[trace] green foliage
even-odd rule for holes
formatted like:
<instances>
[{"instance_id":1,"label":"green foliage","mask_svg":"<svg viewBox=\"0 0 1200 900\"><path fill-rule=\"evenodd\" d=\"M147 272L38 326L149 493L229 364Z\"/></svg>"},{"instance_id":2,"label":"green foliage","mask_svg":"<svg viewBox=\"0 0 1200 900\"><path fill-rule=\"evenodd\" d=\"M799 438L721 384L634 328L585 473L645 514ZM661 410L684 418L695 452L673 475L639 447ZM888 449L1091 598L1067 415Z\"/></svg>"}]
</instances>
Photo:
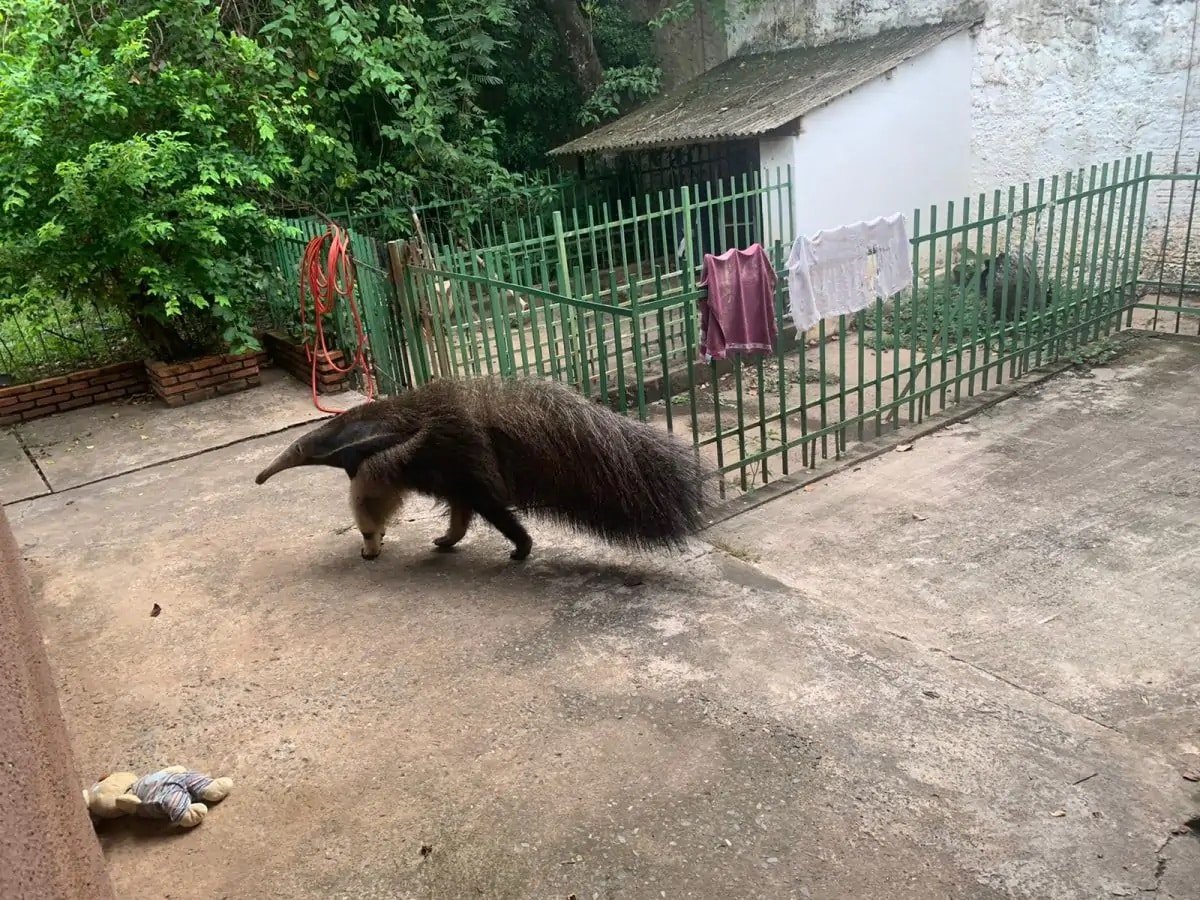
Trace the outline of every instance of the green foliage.
<instances>
[{"instance_id":1,"label":"green foliage","mask_svg":"<svg viewBox=\"0 0 1200 900\"><path fill-rule=\"evenodd\" d=\"M596 91L583 102L575 116L580 125L591 127L618 115L630 106L653 96L660 90L662 73L656 60L652 34L654 24L642 25L633 22L625 8L613 0L583 5L592 25L594 42L601 60L605 67L604 80Z\"/></svg>"},{"instance_id":2,"label":"green foliage","mask_svg":"<svg viewBox=\"0 0 1200 900\"><path fill-rule=\"evenodd\" d=\"M295 84L307 103L308 140L295 148L299 170L293 194L322 208L335 210L350 202L358 208L380 208L402 202L418 187L428 196L501 182L506 174L496 161L495 129L475 99L480 89L496 85L501 38L513 25L512 7L504 0L430 0L408 4L392 0L317 0L305 4L268 0L259 19L250 16L245 26L278 61L281 84Z\"/></svg>"},{"instance_id":3,"label":"green foliage","mask_svg":"<svg viewBox=\"0 0 1200 900\"><path fill-rule=\"evenodd\" d=\"M578 119L582 125L593 126L618 115L625 106L652 96L658 92L662 74L659 68L652 66L639 66L632 68L610 68L605 71L604 80L579 110Z\"/></svg>"},{"instance_id":4,"label":"green foliage","mask_svg":"<svg viewBox=\"0 0 1200 900\"><path fill-rule=\"evenodd\" d=\"M135 358L145 351L128 329L128 324L118 310L101 310L65 300L24 310L8 309L0 316L0 377L9 376L19 383L53 375L65 371Z\"/></svg>"},{"instance_id":5,"label":"green foliage","mask_svg":"<svg viewBox=\"0 0 1200 900\"><path fill-rule=\"evenodd\" d=\"M650 25L657 30L691 18L696 15L697 11L695 0L679 0L677 2L665 7L659 15L650 21Z\"/></svg>"},{"instance_id":6,"label":"green foliage","mask_svg":"<svg viewBox=\"0 0 1200 900\"><path fill-rule=\"evenodd\" d=\"M564 43L557 33L543 5L537 0L518 0L515 5L517 24L509 36L509 50L498 58L495 74L499 83L483 88L480 102L495 118L500 130L496 143L500 163L512 170L530 170L542 165L546 151L567 137L575 125L575 112L582 103L581 91L571 77Z\"/></svg>"},{"instance_id":7,"label":"green foliage","mask_svg":"<svg viewBox=\"0 0 1200 900\"><path fill-rule=\"evenodd\" d=\"M922 284L916 294L906 291L884 305L882 330L876 334L876 350L906 349L915 346L920 352L931 353L956 345L960 334L968 344L979 334L988 330L990 323L989 306L972 285L963 285L955 278L939 275L931 282ZM875 328L875 318L869 312L865 318L866 328Z\"/></svg>"},{"instance_id":8,"label":"green foliage","mask_svg":"<svg viewBox=\"0 0 1200 900\"><path fill-rule=\"evenodd\" d=\"M483 89L480 104L496 118L500 131L496 141L499 161L507 168L524 172L544 166L546 152L579 132L582 126L590 126L621 112L629 102L647 97L649 90L657 90L659 79L651 26L633 21L626 7L617 0L594 0L580 4L591 26L594 45L605 70L605 81L594 99L586 101L571 74L565 46L540 0L514 0L515 28L507 34L505 50L499 55L495 72L499 83Z\"/></svg>"},{"instance_id":9,"label":"green foliage","mask_svg":"<svg viewBox=\"0 0 1200 900\"><path fill-rule=\"evenodd\" d=\"M607 78L586 105L570 74L562 39L536 0L198 0L0 0L0 308L35 314L52 308L95 305L127 316L155 356L173 357L226 347L238 350L253 346L252 323L267 287L260 248L285 228L278 214L395 209L418 196L426 202L481 192L494 197L519 182L509 172L543 165L545 149L658 89L650 26L635 24L617 0L596 0L585 5Z\"/></svg>"},{"instance_id":10,"label":"green foliage","mask_svg":"<svg viewBox=\"0 0 1200 900\"><path fill-rule=\"evenodd\" d=\"M93 9L84 27L54 0L0 0L3 34L0 50L0 300L7 306L44 307L78 294L127 312L159 355L224 345L238 349L253 345L245 302L257 276L255 249L277 225L251 198L292 177L294 164L275 136L303 132L302 108L291 90L281 87L275 60L252 41L221 29L215 10L204 0L164 0L158 7L125 5L119 10Z\"/></svg>"},{"instance_id":11,"label":"green foliage","mask_svg":"<svg viewBox=\"0 0 1200 900\"><path fill-rule=\"evenodd\" d=\"M1091 344L1081 345L1068 355L1068 360L1076 369L1085 373L1089 373L1091 368L1107 365L1122 356L1128 348L1127 344L1107 336Z\"/></svg>"}]
</instances>

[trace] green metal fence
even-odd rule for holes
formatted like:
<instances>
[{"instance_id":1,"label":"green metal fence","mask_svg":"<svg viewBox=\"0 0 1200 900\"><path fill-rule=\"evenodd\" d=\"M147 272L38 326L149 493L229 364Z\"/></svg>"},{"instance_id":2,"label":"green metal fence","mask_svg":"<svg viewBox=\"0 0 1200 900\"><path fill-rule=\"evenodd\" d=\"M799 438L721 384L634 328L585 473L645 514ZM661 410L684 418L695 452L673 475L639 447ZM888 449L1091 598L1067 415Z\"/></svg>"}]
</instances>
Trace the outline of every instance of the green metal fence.
<instances>
[{"instance_id":1,"label":"green metal fence","mask_svg":"<svg viewBox=\"0 0 1200 900\"><path fill-rule=\"evenodd\" d=\"M466 250L457 245L405 244L406 261L397 276L406 333L424 336L411 344L416 353L410 366L418 383L431 377L489 373L562 377L589 393L613 394L619 404L635 397L649 370L682 364L694 358L698 260L706 250L783 240L791 230L791 185L782 171L658 194L571 212L570 219L556 212L547 226L502 228L491 243Z\"/></svg>"},{"instance_id":2,"label":"green metal fence","mask_svg":"<svg viewBox=\"0 0 1200 900\"><path fill-rule=\"evenodd\" d=\"M351 252L355 262L355 294L370 342L370 361L380 391L385 394L394 394L412 385L414 381L408 366L408 351L406 335L401 328L387 267L386 249L381 242L361 232L350 232ZM306 243L326 232L327 224L313 218L285 219L291 233L273 242L267 249L266 260L270 275L265 300L266 320L263 325L297 340L306 340L312 335L301 331L298 311L300 266ZM349 358L353 350L354 332L349 310L339 304L332 330L336 342Z\"/></svg>"},{"instance_id":3,"label":"green metal fence","mask_svg":"<svg viewBox=\"0 0 1200 900\"><path fill-rule=\"evenodd\" d=\"M408 370L414 382L484 373L553 377L685 437L726 474L728 487L742 490L846 452L853 444L926 417L1045 365L1061 362L1145 314L1147 279L1141 266L1149 192L1187 179L1152 175L1149 155L1132 157L914 212L910 221L914 281L909 291L854 315L828 320L797 336L787 313L785 259L792 240L792 193L789 172L769 173L681 189L552 217L550 227L498 227L481 243L393 243L399 331L407 336ZM698 283L702 253L755 242L765 245L780 276L775 304L780 337L775 353L738 362L707 363L698 357ZM1190 250L1190 213L1183 256Z\"/></svg>"},{"instance_id":4,"label":"green metal fence","mask_svg":"<svg viewBox=\"0 0 1200 900\"><path fill-rule=\"evenodd\" d=\"M91 302L74 302L64 299L37 310L7 310L0 312L0 382L23 383L77 369L141 358L145 352L125 314L113 309L103 309Z\"/></svg>"},{"instance_id":5,"label":"green metal fence","mask_svg":"<svg viewBox=\"0 0 1200 900\"><path fill-rule=\"evenodd\" d=\"M914 279L910 290L855 315L826 320L805 334L796 334L788 313L784 261L793 238L791 174L780 170L618 199L523 206L518 216L485 211L455 232L454 219L427 208L411 209L403 240L384 243L357 232L354 237L359 286L376 371L385 394L434 379L486 373L561 378L585 393L683 436L727 475L727 487L741 491L845 453L855 444L924 418L1037 369L1079 356L1081 349L1126 326L1200 332L1200 279L1192 237L1200 168L1175 159L1167 172L1154 173L1150 156L1143 154L915 211L909 218ZM706 363L698 355L700 261L704 253L761 242L780 275L775 305L780 337L775 353L734 362ZM294 307L294 282L303 240L324 230L318 222L295 222L298 238L275 249L278 272L289 275L284 319ZM1147 226L1148 203L1161 213Z\"/></svg>"}]
</instances>

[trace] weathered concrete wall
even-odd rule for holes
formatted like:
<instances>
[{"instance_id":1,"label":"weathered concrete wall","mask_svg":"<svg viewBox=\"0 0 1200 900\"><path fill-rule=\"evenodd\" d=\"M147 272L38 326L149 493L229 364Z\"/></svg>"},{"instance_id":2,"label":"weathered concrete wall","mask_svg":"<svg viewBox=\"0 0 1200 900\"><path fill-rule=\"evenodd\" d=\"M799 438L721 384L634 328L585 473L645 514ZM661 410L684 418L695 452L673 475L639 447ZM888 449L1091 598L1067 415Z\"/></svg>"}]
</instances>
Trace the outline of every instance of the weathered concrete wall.
<instances>
[{"instance_id":1,"label":"weathered concrete wall","mask_svg":"<svg viewBox=\"0 0 1200 900\"><path fill-rule=\"evenodd\" d=\"M43 640L25 580L20 554L4 513L0 509L0 861L0 896L8 900L105 900L112 895L96 837L87 816L53 680L43 647Z\"/></svg>"},{"instance_id":2,"label":"weathered concrete wall","mask_svg":"<svg viewBox=\"0 0 1200 900\"><path fill-rule=\"evenodd\" d=\"M735 14L729 33L730 53L822 43L873 34L880 30L982 15L972 79L972 188L985 190L1145 150L1161 153L1164 164L1179 143L1187 74L1196 61L1191 39L1197 0L991 0L983 5L952 0L907 0L902 4L881 0L763 0L756 12ZM1194 95L1182 129L1184 151L1200 149L1200 115Z\"/></svg>"},{"instance_id":3,"label":"weathered concrete wall","mask_svg":"<svg viewBox=\"0 0 1200 900\"><path fill-rule=\"evenodd\" d=\"M1200 281L1200 211L1200 183L1184 180L1162 180L1152 183L1147 206L1154 211L1143 239L1142 276L1153 283L1151 290L1156 294L1160 292L1165 297L1184 293L1193 294ZM1179 162L1178 171L1194 175L1198 172L1195 156Z\"/></svg>"},{"instance_id":4,"label":"weathered concrete wall","mask_svg":"<svg viewBox=\"0 0 1200 900\"><path fill-rule=\"evenodd\" d=\"M663 87L668 90L699 76L727 59L728 45L726 33L708 6L703 3L695 3L695 14L663 26L655 35L655 45L663 72ZM647 22L662 16L665 11L674 5L675 0L631 0L628 5L631 13L636 21Z\"/></svg>"}]
</instances>

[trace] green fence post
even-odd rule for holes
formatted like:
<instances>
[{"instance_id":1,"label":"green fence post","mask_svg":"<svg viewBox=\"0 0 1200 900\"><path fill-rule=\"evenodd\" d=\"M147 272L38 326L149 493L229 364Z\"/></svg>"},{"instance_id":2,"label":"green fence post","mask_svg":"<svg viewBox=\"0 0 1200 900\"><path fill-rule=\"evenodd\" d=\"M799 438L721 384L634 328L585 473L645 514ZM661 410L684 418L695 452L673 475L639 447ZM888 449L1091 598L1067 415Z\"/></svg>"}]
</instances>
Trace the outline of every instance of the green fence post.
<instances>
[{"instance_id":1,"label":"green fence post","mask_svg":"<svg viewBox=\"0 0 1200 900\"><path fill-rule=\"evenodd\" d=\"M575 293L572 286L565 234L561 211L555 210L553 214L553 223L556 247L559 289L558 293L567 298L575 298ZM583 374L580 370L578 344L577 323L573 315L559 315L563 325L564 351L568 356L569 376L575 385L582 386Z\"/></svg>"},{"instance_id":2,"label":"green fence post","mask_svg":"<svg viewBox=\"0 0 1200 900\"><path fill-rule=\"evenodd\" d=\"M630 309L632 314L631 331L631 336L633 343L634 369L635 375L639 419L645 421L647 417L645 382L645 372L643 348L643 337L642 318L640 309L639 290L636 280L629 282Z\"/></svg>"},{"instance_id":3,"label":"green fence post","mask_svg":"<svg viewBox=\"0 0 1200 900\"><path fill-rule=\"evenodd\" d=\"M1133 254L1132 271L1133 287L1136 299L1140 300L1142 293L1141 283L1142 277L1141 265L1143 240L1145 234L1147 205L1150 186L1153 175L1153 158L1152 153L1146 153L1144 157L1144 176L1141 186L1142 194L1136 229L1136 243ZM1126 324L1129 328L1132 324L1133 304L1131 303Z\"/></svg>"}]
</instances>

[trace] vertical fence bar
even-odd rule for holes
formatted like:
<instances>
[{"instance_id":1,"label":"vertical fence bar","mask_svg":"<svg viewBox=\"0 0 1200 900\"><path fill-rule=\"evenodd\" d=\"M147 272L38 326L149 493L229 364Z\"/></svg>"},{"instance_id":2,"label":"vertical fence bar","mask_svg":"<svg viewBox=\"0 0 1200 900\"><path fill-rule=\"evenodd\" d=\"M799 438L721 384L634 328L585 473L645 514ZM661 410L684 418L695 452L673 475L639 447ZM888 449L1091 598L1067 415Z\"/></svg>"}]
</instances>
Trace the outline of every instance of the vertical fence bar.
<instances>
[{"instance_id":1,"label":"vertical fence bar","mask_svg":"<svg viewBox=\"0 0 1200 900\"><path fill-rule=\"evenodd\" d=\"M638 284L635 279L629 283L632 339L633 343L634 369L638 414L640 421L647 421L647 410L645 384L645 370L643 350L642 319Z\"/></svg>"},{"instance_id":2,"label":"vertical fence bar","mask_svg":"<svg viewBox=\"0 0 1200 900\"><path fill-rule=\"evenodd\" d=\"M605 405L611 405L611 393L608 372L607 336L605 331L603 314L597 313L595 317L596 327L597 360L598 378L598 395ZM597 303L602 302L602 289L598 267L593 266L591 272L593 301Z\"/></svg>"},{"instance_id":3,"label":"vertical fence bar","mask_svg":"<svg viewBox=\"0 0 1200 900\"><path fill-rule=\"evenodd\" d=\"M957 278L957 312L955 330L955 354L954 399L955 405L961 401L962 393L964 350L964 341L967 313L967 284L971 277L977 277L978 272L967 264L969 233L968 225L971 219L971 202L969 196L963 199L963 223L960 235L960 257ZM954 286L953 281L948 279L947 290L953 290ZM942 402L944 407L946 401L946 392L943 386ZM971 265L978 267L978 259Z\"/></svg>"},{"instance_id":4,"label":"vertical fence bar","mask_svg":"<svg viewBox=\"0 0 1200 900\"><path fill-rule=\"evenodd\" d=\"M735 355L733 363L734 389L735 396L734 403L737 421L736 438L738 449L739 477L742 492L748 491L746 457L746 424L744 402L743 371L742 361L739 355Z\"/></svg>"},{"instance_id":5,"label":"vertical fence bar","mask_svg":"<svg viewBox=\"0 0 1200 900\"><path fill-rule=\"evenodd\" d=\"M774 310L776 325L776 331L780 338L776 343L775 352L775 361L777 368L777 387L780 407L779 414L781 457L781 471L784 476L789 475L788 428L789 409L788 398L788 377L784 347L783 335L785 326L784 317L784 292L786 288L786 278L777 281L774 297ZM773 244L773 264L777 271L782 266L785 260L783 247L778 241Z\"/></svg>"},{"instance_id":6,"label":"vertical fence bar","mask_svg":"<svg viewBox=\"0 0 1200 900\"><path fill-rule=\"evenodd\" d=\"M1071 293L1064 279L1064 266L1069 249L1066 238L1068 221L1074 217L1073 231L1077 224L1078 206L1073 217L1068 206L1072 198L1072 172L1067 172L1064 181L1063 196L1060 202L1063 206L1056 257L1056 273L1054 283L1057 298L1053 304L1052 315L1050 319L1050 329L1049 362L1056 362L1060 355L1060 321L1067 304L1071 302ZM1066 269L1068 281L1070 269Z\"/></svg>"},{"instance_id":7,"label":"vertical fence bar","mask_svg":"<svg viewBox=\"0 0 1200 900\"><path fill-rule=\"evenodd\" d=\"M1121 264L1116 286L1118 303L1114 315L1114 326L1119 332L1123 313L1131 315L1137 296L1137 275L1135 269L1132 296L1130 296L1129 277L1133 253L1134 231L1140 229L1137 211L1140 207L1139 189L1142 184L1142 158L1138 156L1132 158L1133 175L1129 173L1131 159L1127 159L1126 172L1127 189L1129 193L1126 208L1127 217L1120 234L1124 244L1119 249Z\"/></svg>"},{"instance_id":8,"label":"vertical fence bar","mask_svg":"<svg viewBox=\"0 0 1200 900\"><path fill-rule=\"evenodd\" d=\"M977 294L970 316L971 340L969 347L969 365L968 396L972 398L975 394L977 376L983 383L983 374L977 370L981 349L981 340L985 345L987 340L986 334L980 335L980 318L984 315L983 310L988 300L983 289L981 264L984 259L984 244L985 222L987 218L987 198L985 193L981 192L978 197L978 224L975 228L975 285ZM994 207L990 215L997 215Z\"/></svg>"},{"instance_id":9,"label":"vertical fence bar","mask_svg":"<svg viewBox=\"0 0 1200 900\"><path fill-rule=\"evenodd\" d=\"M1103 220L1106 205L1111 206L1109 199L1110 186L1108 162L1101 165L1100 180L1095 197L1095 224L1091 229L1092 239L1086 295L1086 304L1084 309L1085 321L1080 334L1080 343L1089 343L1088 333L1092 328L1092 320L1096 318L1095 308L1097 304L1096 283L1099 268L1102 262L1100 258L1101 235L1102 231L1101 224Z\"/></svg>"},{"instance_id":10,"label":"vertical fence bar","mask_svg":"<svg viewBox=\"0 0 1200 900\"><path fill-rule=\"evenodd\" d=\"M1153 176L1153 153L1146 153L1144 159L1144 176L1141 185L1142 193L1136 235L1136 243L1132 265L1133 273L1133 287L1137 300L1144 296L1141 282L1142 276L1142 262L1143 240L1145 235L1147 216L1147 209L1151 180ZM1133 307L1131 305L1127 318L1127 327L1132 324Z\"/></svg>"},{"instance_id":11,"label":"vertical fence bar","mask_svg":"<svg viewBox=\"0 0 1200 900\"><path fill-rule=\"evenodd\" d=\"M917 398L916 386L919 370L917 359L917 313L919 301L920 267L920 244L917 239L921 232L920 208L915 208L913 219L914 224L913 259L912 263L913 277L909 306L910 316L909 341L910 345L909 370L909 381L906 390L910 392L909 415L909 423L915 422L917 418L916 404ZM900 330L898 315L895 320L897 351L897 361L899 357ZM897 427L899 424L899 406L897 406Z\"/></svg>"},{"instance_id":12,"label":"vertical fence bar","mask_svg":"<svg viewBox=\"0 0 1200 900\"><path fill-rule=\"evenodd\" d=\"M1180 334L1182 327L1182 313L1184 298L1188 290L1187 275L1193 224L1195 215L1198 181L1194 177L1191 181L1191 194L1185 236L1184 247L1180 267L1180 281L1177 301L1178 307L1175 318L1174 334ZM1197 157L1195 173L1200 176L1200 156ZM1171 225L1168 221L1167 225L1168 231Z\"/></svg>"},{"instance_id":13,"label":"vertical fence bar","mask_svg":"<svg viewBox=\"0 0 1200 900\"><path fill-rule=\"evenodd\" d=\"M1044 333L1046 318L1049 312L1049 299L1051 288L1048 280L1050 255L1046 240L1053 244L1054 217L1057 209L1057 175L1051 179L1050 196L1048 206L1045 197L1045 178L1040 178L1038 182L1037 201L1038 212L1035 221L1034 248L1034 262L1032 270L1035 274L1040 273L1037 295L1036 323L1038 332L1035 346L1034 367L1039 368L1042 363ZM1045 233L1041 231L1041 217L1043 212L1048 210ZM1040 254L1042 261L1040 267L1037 263ZM1042 233L1049 237L1042 239Z\"/></svg>"},{"instance_id":14,"label":"vertical fence bar","mask_svg":"<svg viewBox=\"0 0 1200 900\"><path fill-rule=\"evenodd\" d=\"M1055 322L1056 342L1054 360L1059 359L1066 351L1066 343L1070 328L1067 323L1071 318L1079 300L1078 292L1075 286L1076 277L1075 272L1079 238L1079 225L1084 203L1083 169L1079 169L1075 174L1075 192L1069 198L1075 207L1071 219L1071 235L1070 240L1063 249L1066 254L1065 282L1061 282L1064 292L1063 303Z\"/></svg>"},{"instance_id":15,"label":"vertical fence bar","mask_svg":"<svg viewBox=\"0 0 1200 900\"><path fill-rule=\"evenodd\" d=\"M557 255L559 294L566 297L574 297L566 241L561 211L555 210L552 217ZM581 385L583 374L578 367L578 336L576 332L576 324L572 317L567 315L562 303L558 304L563 333L564 347L564 354L567 358L568 372L572 384Z\"/></svg>"},{"instance_id":16,"label":"vertical fence bar","mask_svg":"<svg viewBox=\"0 0 1200 900\"><path fill-rule=\"evenodd\" d=\"M924 352L924 378L925 386L918 404L918 421L922 421L924 417L931 414L934 350L935 301L937 256L937 244L936 237L932 237L929 246L929 261L927 273L926 294L927 307ZM930 236L936 235L938 228L937 206L932 206L930 210Z\"/></svg>"},{"instance_id":17,"label":"vertical fence bar","mask_svg":"<svg viewBox=\"0 0 1200 900\"><path fill-rule=\"evenodd\" d=\"M1113 297L1109 284L1110 276L1110 259L1113 259L1112 272L1116 270L1116 251L1113 246L1114 215L1119 205L1124 216L1123 179L1119 159L1112 163L1112 180L1109 186L1109 202L1104 234L1102 241L1101 266L1096 290L1097 294L1098 315L1093 317L1092 341L1099 339L1102 328L1105 336L1109 335L1111 328L1110 309ZM1121 223L1117 220L1118 230Z\"/></svg>"},{"instance_id":18,"label":"vertical fence bar","mask_svg":"<svg viewBox=\"0 0 1200 900\"><path fill-rule=\"evenodd\" d=\"M615 366L620 412L627 412L629 398L626 381L624 342L621 327L622 309L614 303L613 326L616 359ZM616 271L610 267L608 272L610 296L615 298L618 290Z\"/></svg>"},{"instance_id":19,"label":"vertical fence bar","mask_svg":"<svg viewBox=\"0 0 1200 900\"><path fill-rule=\"evenodd\" d=\"M1028 265L1033 264L1026 256L1026 244L1029 207L1029 184L1027 181L1022 184L1020 213L1021 217L1018 240L1018 264L1011 336L1013 347L1009 367L1009 380L1011 381L1024 374L1028 353L1027 331L1031 305L1028 298L1031 286L1026 284L1025 273ZM1010 212L1016 204L1016 190L1010 190Z\"/></svg>"},{"instance_id":20,"label":"vertical fence bar","mask_svg":"<svg viewBox=\"0 0 1200 900\"><path fill-rule=\"evenodd\" d=\"M1081 323L1084 319L1084 306L1089 302L1088 289L1089 269L1093 261L1089 251L1089 239L1091 235L1093 210L1095 206L1097 167L1093 165L1090 171L1085 197L1085 207L1081 254L1075 302L1072 306L1073 321L1070 329L1071 339L1071 352L1076 351L1082 342Z\"/></svg>"},{"instance_id":21,"label":"vertical fence bar","mask_svg":"<svg viewBox=\"0 0 1200 900\"><path fill-rule=\"evenodd\" d=\"M947 406L948 360L950 345L949 336L947 330L951 322L950 298L952 278L953 252L953 243L955 231L955 206L953 200L946 203L947 215L945 228L944 273L944 282L942 288L936 292L940 295L942 313L939 332L940 354L940 365L939 382L940 386L939 411ZM961 308L955 318L960 318Z\"/></svg>"},{"instance_id":22,"label":"vertical fence bar","mask_svg":"<svg viewBox=\"0 0 1200 900\"><path fill-rule=\"evenodd\" d=\"M845 313L838 316L838 421L841 426L834 440L835 457L840 458L846 447L846 430L845 425L847 416L846 395L847 391L845 374L846 370L846 346L848 338Z\"/></svg>"}]
</instances>

